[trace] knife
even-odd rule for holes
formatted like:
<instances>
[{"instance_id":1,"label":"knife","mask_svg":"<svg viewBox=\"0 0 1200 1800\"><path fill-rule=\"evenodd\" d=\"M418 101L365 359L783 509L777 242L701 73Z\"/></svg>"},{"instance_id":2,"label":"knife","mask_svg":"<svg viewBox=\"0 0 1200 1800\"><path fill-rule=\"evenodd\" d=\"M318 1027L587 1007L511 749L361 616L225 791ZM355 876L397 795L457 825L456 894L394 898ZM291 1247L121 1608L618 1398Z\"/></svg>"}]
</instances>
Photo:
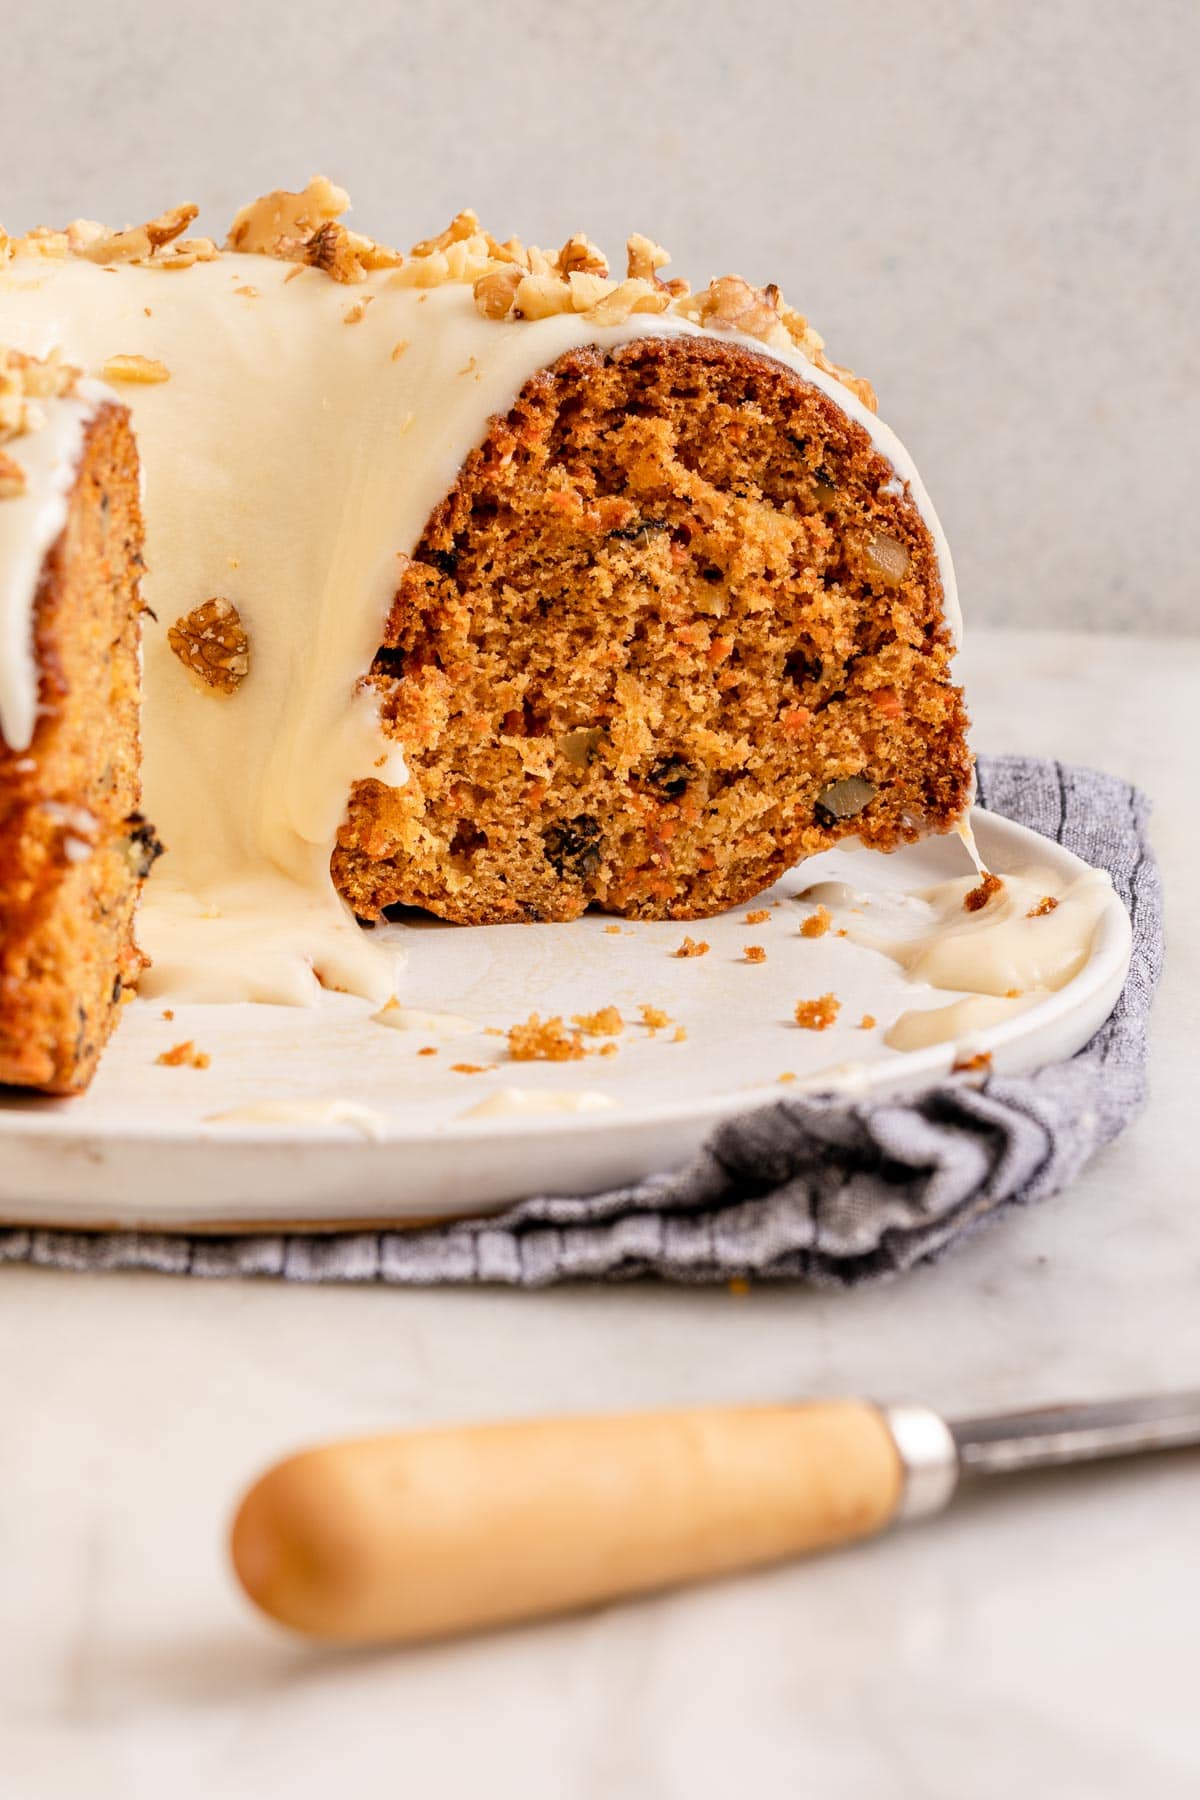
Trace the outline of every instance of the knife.
<instances>
[{"instance_id":1,"label":"knife","mask_svg":"<svg viewBox=\"0 0 1200 1800\"><path fill-rule=\"evenodd\" d=\"M233 1522L231 1548L235 1572L249 1597L275 1621L310 1636L347 1643L408 1642L484 1629L763 1565L858 1539L941 1512L962 1484L1025 1471L1200 1444L1200 1391L948 1422L924 1405L880 1405L856 1399L528 1421L402 1433L346 1441L304 1451L275 1465L246 1493Z\"/></svg>"}]
</instances>

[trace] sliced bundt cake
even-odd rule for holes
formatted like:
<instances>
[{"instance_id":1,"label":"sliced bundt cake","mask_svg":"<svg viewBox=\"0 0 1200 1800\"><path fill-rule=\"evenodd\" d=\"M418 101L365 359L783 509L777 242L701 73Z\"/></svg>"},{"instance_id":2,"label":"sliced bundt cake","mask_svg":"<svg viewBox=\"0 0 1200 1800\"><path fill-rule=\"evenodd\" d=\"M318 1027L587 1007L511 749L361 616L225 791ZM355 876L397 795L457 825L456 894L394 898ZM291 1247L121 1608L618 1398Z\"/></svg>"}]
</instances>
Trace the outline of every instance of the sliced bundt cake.
<instances>
[{"instance_id":1,"label":"sliced bundt cake","mask_svg":"<svg viewBox=\"0 0 1200 1800\"><path fill-rule=\"evenodd\" d=\"M132 934L136 898L155 851L154 837L139 813L139 579L142 537L136 450L125 406L66 366L0 351L0 587L15 580L21 563L37 559L32 646L5 633L0 663L0 1081L68 1095L85 1088L142 962Z\"/></svg>"}]
</instances>

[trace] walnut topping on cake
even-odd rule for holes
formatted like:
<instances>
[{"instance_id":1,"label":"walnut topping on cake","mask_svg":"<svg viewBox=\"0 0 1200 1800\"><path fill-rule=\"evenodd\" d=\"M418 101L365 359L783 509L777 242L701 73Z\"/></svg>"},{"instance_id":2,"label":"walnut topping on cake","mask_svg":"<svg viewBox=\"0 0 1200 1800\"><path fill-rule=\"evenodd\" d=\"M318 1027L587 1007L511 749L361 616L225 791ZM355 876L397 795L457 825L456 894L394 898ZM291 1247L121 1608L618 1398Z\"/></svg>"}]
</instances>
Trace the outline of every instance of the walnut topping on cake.
<instances>
[{"instance_id":1,"label":"walnut topping on cake","mask_svg":"<svg viewBox=\"0 0 1200 1800\"><path fill-rule=\"evenodd\" d=\"M180 235L197 215L199 208L189 203L171 209L145 224L119 231L113 231L92 221L77 220L67 229L68 242L72 253L99 264L129 261L144 261Z\"/></svg>"},{"instance_id":2,"label":"walnut topping on cake","mask_svg":"<svg viewBox=\"0 0 1200 1800\"><path fill-rule=\"evenodd\" d=\"M207 686L217 692L232 694L249 672L249 640L235 606L226 599L215 596L198 606L168 629L168 645L178 659Z\"/></svg>"},{"instance_id":3,"label":"walnut topping on cake","mask_svg":"<svg viewBox=\"0 0 1200 1800\"><path fill-rule=\"evenodd\" d=\"M135 354L120 354L109 357L102 367L103 378L108 381L142 384L156 384L170 380L170 371L162 361Z\"/></svg>"},{"instance_id":4,"label":"walnut topping on cake","mask_svg":"<svg viewBox=\"0 0 1200 1800\"><path fill-rule=\"evenodd\" d=\"M229 251L263 255L319 270L340 283L359 284L371 270L392 269L397 286L429 289L448 284L470 285L479 313L490 320L535 320L571 312L599 327L616 326L638 313L657 314L671 309L708 330L737 332L784 350L795 347L813 364L836 379L873 412L877 404L870 384L827 357L822 339L803 315L787 304L775 283L758 289L738 275L725 275L694 295L682 278L664 280L660 273L670 260L668 252L651 238L636 232L626 240L626 279L612 280L608 258L584 233L573 233L556 253L512 238L500 241L482 227L476 212L463 208L443 231L416 243L408 256L349 229L340 219L350 206L348 193L322 176L313 176L301 191L273 190L240 209L225 241ZM15 240L0 230L0 262L18 253L51 257L80 256L105 266L131 263L162 269L183 269L221 254L212 239L180 236L197 212L191 204L177 207L144 224L119 231L82 219L60 232L43 226Z\"/></svg>"},{"instance_id":5,"label":"walnut topping on cake","mask_svg":"<svg viewBox=\"0 0 1200 1800\"><path fill-rule=\"evenodd\" d=\"M244 207L235 217L226 241L229 250L262 255L316 267L341 283L360 282L369 270L400 266L404 259L395 251L348 229L339 218L350 206L349 194L322 176L314 176L300 193L277 189Z\"/></svg>"}]
</instances>

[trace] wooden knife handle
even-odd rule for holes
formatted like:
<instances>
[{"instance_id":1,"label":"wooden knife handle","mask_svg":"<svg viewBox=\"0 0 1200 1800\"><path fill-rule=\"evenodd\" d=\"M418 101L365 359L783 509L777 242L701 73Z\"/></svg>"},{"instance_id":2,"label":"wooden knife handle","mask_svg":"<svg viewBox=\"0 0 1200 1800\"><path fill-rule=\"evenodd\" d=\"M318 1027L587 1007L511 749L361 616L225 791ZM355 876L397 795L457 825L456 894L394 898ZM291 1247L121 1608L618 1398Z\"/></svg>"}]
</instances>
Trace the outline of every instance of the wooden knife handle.
<instances>
[{"instance_id":1,"label":"wooden knife handle","mask_svg":"<svg viewBox=\"0 0 1200 1800\"><path fill-rule=\"evenodd\" d=\"M881 1412L861 1400L544 1420L378 1436L308 1450L273 1466L244 1497L232 1529L235 1571L250 1597L275 1620L309 1635L351 1643L414 1640L470 1631L775 1561L871 1534L895 1517L904 1486L901 1459Z\"/></svg>"}]
</instances>

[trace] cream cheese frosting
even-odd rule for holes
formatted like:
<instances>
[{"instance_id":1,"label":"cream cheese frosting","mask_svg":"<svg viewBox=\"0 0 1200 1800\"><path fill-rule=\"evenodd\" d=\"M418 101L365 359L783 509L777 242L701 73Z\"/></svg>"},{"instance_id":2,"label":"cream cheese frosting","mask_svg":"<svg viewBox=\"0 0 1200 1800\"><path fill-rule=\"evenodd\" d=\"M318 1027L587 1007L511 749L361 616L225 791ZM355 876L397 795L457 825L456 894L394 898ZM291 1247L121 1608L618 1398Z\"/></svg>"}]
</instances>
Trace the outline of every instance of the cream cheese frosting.
<instances>
[{"instance_id":1,"label":"cream cheese frosting","mask_svg":"<svg viewBox=\"0 0 1200 1800\"><path fill-rule=\"evenodd\" d=\"M394 268L373 269L350 286L301 264L232 251L182 269L19 254L0 266L0 341L39 355L58 347L89 371L154 373L156 380L121 380L120 396L131 408L142 463L146 530L145 806L167 848L145 890L139 935L152 960L141 992L181 1000L316 1003L322 984L383 1002L396 987L396 951L358 928L330 880L329 858L353 782L371 777L398 786L406 776L398 748L381 735L375 700L359 686L380 640L399 569L494 415L506 413L529 378L570 349L662 336L717 336L786 363L862 427L920 510L936 547L950 630L961 631L950 551L913 463L893 433L780 330L768 341L705 328L675 311L635 315L606 326L574 312L512 322L482 317L466 283L416 288ZM86 381L74 400L53 402L53 424L16 447L30 467L29 496L0 506L0 730L12 748L28 745L37 713L32 611L41 559L60 529L85 420L105 389ZM171 651L166 633L178 619L214 597L233 604L250 641L250 671L230 694L205 688Z\"/></svg>"},{"instance_id":2,"label":"cream cheese frosting","mask_svg":"<svg viewBox=\"0 0 1200 1800\"><path fill-rule=\"evenodd\" d=\"M28 749L36 726L38 686L34 644L33 607L43 562L66 523L68 498L74 485L86 426L104 400L117 397L104 384L93 380L80 380L70 394L36 401L38 418L34 428L5 444L5 455L24 472L24 491L0 503L0 733L12 751Z\"/></svg>"}]
</instances>

